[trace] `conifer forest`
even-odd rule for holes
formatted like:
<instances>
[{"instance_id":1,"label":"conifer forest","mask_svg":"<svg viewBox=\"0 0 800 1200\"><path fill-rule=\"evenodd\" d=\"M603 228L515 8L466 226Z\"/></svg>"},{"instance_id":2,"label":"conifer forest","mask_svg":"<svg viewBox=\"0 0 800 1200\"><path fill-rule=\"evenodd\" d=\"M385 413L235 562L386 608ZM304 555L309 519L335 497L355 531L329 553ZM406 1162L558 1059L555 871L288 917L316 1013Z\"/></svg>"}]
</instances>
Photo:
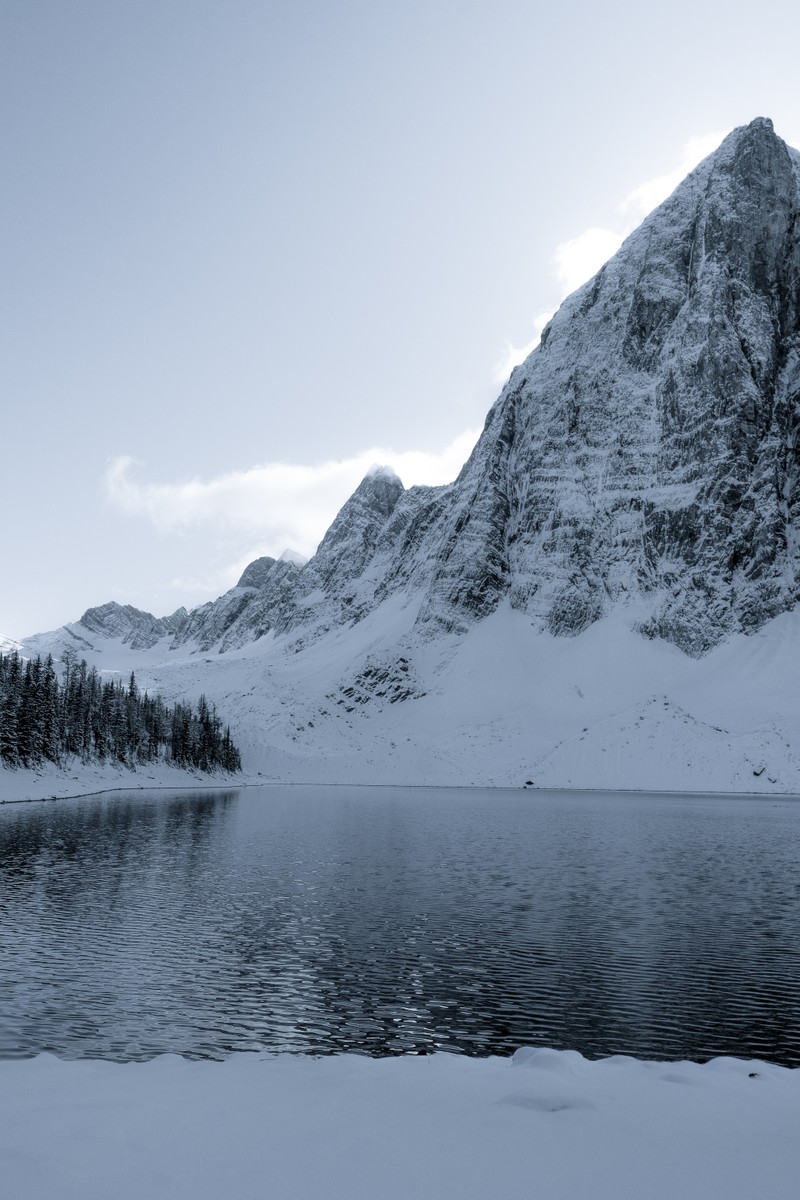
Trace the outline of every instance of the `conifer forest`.
<instances>
[{"instance_id":1,"label":"conifer forest","mask_svg":"<svg viewBox=\"0 0 800 1200\"><path fill-rule=\"evenodd\" d=\"M74 655L64 655L60 681L51 656L24 660L14 652L0 655L0 762L7 767L30 767L47 762L62 764L75 755L83 761L114 762L130 768L158 760L180 767L208 771L219 769L235 772L241 769L240 755L215 710L202 695L195 706L182 702L169 707L159 695L152 697L138 688L133 672L126 686L120 679L103 679L96 669Z\"/></svg>"}]
</instances>

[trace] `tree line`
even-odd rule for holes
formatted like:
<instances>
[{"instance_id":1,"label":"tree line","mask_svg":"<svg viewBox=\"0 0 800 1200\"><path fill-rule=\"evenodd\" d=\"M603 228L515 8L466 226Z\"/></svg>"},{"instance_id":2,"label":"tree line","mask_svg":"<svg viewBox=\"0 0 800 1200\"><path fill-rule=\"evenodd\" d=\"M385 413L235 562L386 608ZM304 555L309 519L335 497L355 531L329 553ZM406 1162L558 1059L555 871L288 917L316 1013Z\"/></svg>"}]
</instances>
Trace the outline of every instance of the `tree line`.
<instances>
[{"instance_id":1,"label":"tree line","mask_svg":"<svg viewBox=\"0 0 800 1200\"><path fill-rule=\"evenodd\" d=\"M158 694L154 698L139 690L133 672L127 685L118 680L103 680L97 670L68 650L63 656L60 681L51 656L22 659L16 651L0 656L0 762L11 767L32 767L47 761L62 765L71 755L84 761L113 762L129 767L160 760L177 766L208 770L240 771L240 755L212 705L202 695L195 706L183 703L168 706Z\"/></svg>"}]
</instances>

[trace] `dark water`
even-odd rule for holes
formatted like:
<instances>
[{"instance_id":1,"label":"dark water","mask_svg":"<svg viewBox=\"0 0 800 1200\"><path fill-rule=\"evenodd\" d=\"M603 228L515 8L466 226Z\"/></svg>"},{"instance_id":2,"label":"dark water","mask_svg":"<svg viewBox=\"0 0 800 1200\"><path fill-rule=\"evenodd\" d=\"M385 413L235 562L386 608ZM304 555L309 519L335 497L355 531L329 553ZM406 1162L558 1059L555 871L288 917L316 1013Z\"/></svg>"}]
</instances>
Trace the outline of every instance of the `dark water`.
<instances>
[{"instance_id":1,"label":"dark water","mask_svg":"<svg viewBox=\"0 0 800 1200\"><path fill-rule=\"evenodd\" d=\"M67 1057L146 1058L161 1052L218 1057L238 1050L361 1051L376 1055L443 1048L475 1055L509 1052L524 1043L576 1048L592 1057L621 1051L641 1057L755 1056L800 1066L800 803L792 800L671 798L410 789L266 788L211 794L143 794L0 808L0 1056L26 1056L45 1050Z\"/></svg>"}]
</instances>

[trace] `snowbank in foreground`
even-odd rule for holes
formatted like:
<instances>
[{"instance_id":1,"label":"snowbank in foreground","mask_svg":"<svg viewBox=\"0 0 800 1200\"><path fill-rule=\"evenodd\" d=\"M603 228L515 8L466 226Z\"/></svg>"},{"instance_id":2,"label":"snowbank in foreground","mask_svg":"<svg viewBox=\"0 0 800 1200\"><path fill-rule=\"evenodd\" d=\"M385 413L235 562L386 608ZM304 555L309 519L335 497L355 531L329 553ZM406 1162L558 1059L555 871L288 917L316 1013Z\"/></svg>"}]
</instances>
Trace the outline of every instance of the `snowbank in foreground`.
<instances>
[{"instance_id":1,"label":"snowbank in foreground","mask_svg":"<svg viewBox=\"0 0 800 1200\"><path fill-rule=\"evenodd\" d=\"M510 1059L473 1060L451 1055L374 1060L352 1055L321 1059L237 1055L222 1063L190 1062L168 1055L146 1063L66 1062L44 1055L33 1060L0 1062L0 1169L7 1195L23 1200L134 1200L161 1196L176 1200L313 1200L427 1200L514 1200L541 1196L551 1200L753 1200L796 1200L800 1175L800 1070L723 1058L702 1066L691 1063L647 1063L617 1056L592 1063L573 1051L525 1050Z\"/></svg>"}]
</instances>

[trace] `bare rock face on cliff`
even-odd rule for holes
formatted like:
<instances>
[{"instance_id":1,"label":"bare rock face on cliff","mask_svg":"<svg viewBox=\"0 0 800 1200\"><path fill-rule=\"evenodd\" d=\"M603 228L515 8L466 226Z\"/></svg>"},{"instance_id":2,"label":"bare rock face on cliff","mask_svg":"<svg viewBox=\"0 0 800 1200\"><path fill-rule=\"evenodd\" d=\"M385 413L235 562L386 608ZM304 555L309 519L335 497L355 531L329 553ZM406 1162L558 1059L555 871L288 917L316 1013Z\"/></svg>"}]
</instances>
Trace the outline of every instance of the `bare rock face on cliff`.
<instances>
[{"instance_id":1,"label":"bare rock face on cliff","mask_svg":"<svg viewBox=\"0 0 800 1200\"><path fill-rule=\"evenodd\" d=\"M752 630L797 602L798 426L800 422L800 156L777 137L769 120L759 119L733 133L626 242L615 257L561 306L527 361L514 371L458 481L445 488L394 489L380 530L374 522L364 552L331 570L327 539L306 570L326 595L340 589L345 576L355 612L363 612L398 590L420 593L418 628L462 630L506 599L544 631L575 635L616 604L630 603L643 635L665 638L693 654L702 653L731 632ZM347 506L333 526L342 545L348 538ZM300 619L289 611L284 628Z\"/></svg>"},{"instance_id":2,"label":"bare rock face on cliff","mask_svg":"<svg viewBox=\"0 0 800 1200\"><path fill-rule=\"evenodd\" d=\"M733 632L754 630L798 600L798 427L800 423L800 156L775 135L770 121L760 118L731 134L630 237L595 277L564 302L526 362L514 370L458 480L446 487L405 489L392 471L373 469L346 503L308 564L261 558L221 600L162 621L113 606L92 610L82 620L94 630L103 613L115 627L123 620L143 642L169 635L173 644L226 651L274 631L302 643L330 629L355 623L393 596L407 600L420 635L463 631L505 602L529 615L533 626L556 635L576 635L616 605L626 605L641 634L668 640L692 655L701 654Z\"/></svg>"},{"instance_id":3,"label":"bare rock face on cliff","mask_svg":"<svg viewBox=\"0 0 800 1200\"><path fill-rule=\"evenodd\" d=\"M775 136L770 121L760 119L732 134L625 243L617 255L559 309L530 358L513 373L455 490L443 532L443 559L431 579L425 616L456 624L509 596L510 603L555 634L576 634L618 602L636 600L642 633L667 639L692 653L701 653L734 630L752 630L797 601L798 426L800 418L800 157ZM459 546L470 546L469 571L459 570Z\"/></svg>"},{"instance_id":4,"label":"bare rock face on cliff","mask_svg":"<svg viewBox=\"0 0 800 1200\"><path fill-rule=\"evenodd\" d=\"M634 596L642 606L641 632L670 640L690 652L701 653L730 632L755 628L797 601L797 437L800 407L800 157L776 136L769 121L761 119L733 133L630 238L596 277L566 301L543 335L541 345L514 374L488 422L484 438L509 448L499 489L507 500L505 586L512 604L555 633L576 633L617 602Z\"/></svg>"}]
</instances>

